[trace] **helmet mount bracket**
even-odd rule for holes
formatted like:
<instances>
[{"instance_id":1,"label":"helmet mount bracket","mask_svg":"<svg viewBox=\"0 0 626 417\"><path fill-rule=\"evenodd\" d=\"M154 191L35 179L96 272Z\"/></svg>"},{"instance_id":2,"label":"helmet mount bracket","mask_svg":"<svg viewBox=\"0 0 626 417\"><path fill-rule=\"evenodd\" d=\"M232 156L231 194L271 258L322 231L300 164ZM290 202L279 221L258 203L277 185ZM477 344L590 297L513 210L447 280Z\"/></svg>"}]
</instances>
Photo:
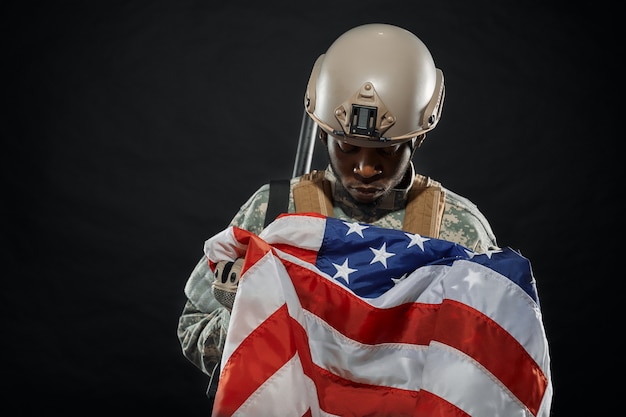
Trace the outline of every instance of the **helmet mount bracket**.
<instances>
[{"instance_id":1,"label":"helmet mount bracket","mask_svg":"<svg viewBox=\"0 0 626 417\"><path fill-rule=\"evenodd\" d=\"M373 140L379 141L386 130L388 130L395 122L395 117L387 108L382 100L378 95L372 83L366 81L355 94L335 109L335 117L342 127L344 134L370 138Z\"/></svg>"}]
</instances>

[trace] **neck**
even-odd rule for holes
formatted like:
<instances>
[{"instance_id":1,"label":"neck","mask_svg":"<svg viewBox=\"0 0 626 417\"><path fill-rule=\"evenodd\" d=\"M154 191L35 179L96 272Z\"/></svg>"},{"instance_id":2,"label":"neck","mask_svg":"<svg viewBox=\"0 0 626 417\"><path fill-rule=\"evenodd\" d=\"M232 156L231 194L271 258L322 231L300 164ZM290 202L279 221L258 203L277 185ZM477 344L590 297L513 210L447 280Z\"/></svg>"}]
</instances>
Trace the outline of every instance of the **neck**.
<instances>
[{"instance_id":1,"label":"neck","mask_svg":"<svg viewBox=\"0 0 626 417\"><path fill-rule=\"evenodd\" d=\"M411 161L405 175L398 185L376 201L370 204L365 204L356 202L340 183L330 167L325 170L325 176L331 183L334 204L338 205L346 214L361 222L372 223L390 212L404 208L406 204L406 200L408 191L411 187L415 178L415 169Z\"/></svg>"}]
</instances>

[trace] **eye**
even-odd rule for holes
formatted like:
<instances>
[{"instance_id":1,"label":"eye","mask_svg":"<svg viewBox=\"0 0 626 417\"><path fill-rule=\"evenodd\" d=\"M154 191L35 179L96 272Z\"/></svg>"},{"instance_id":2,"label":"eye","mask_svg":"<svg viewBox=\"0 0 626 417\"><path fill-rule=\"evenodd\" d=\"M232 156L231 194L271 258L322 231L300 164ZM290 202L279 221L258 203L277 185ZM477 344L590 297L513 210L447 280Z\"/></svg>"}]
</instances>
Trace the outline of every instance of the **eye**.
<instances>
[{"instance_id":1,"label":"eye","mask_svg":"<svg viewBox=\"0 0 626 417\"><path fill-rule=\"evenodd\" d=\"M396 155L401 147L402 144L397 144L393 145L384 147L378 149L380 154L384 155L385 156L392 156Z\"/></svg>"},{"instance_id":2,"label":"eye","mask_svg":"<svg viewBox=\"0 0 626 417\"><path fill-rule=\"evenodd\" d=\"M351 153L358 152L359 148L358 146L352 145L348 143L341 141L337 140L339 141L336 141L337 146L341 152L346 153Z\"/></svg>"}]
</instances>

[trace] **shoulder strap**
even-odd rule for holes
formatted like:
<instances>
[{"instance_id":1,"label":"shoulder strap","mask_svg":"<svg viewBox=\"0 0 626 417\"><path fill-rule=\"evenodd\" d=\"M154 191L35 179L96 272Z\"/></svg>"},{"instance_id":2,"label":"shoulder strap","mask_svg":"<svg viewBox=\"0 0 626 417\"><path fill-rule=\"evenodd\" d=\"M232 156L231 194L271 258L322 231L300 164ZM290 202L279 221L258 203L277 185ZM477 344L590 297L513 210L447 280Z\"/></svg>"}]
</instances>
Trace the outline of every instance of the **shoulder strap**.
<instances>
[{"instance_id":1,"label":"shoulder strap","mask_svg":"<svg viewBox=\"0 0 626 417\"><path fill-rule=\"evenodd\" d=\"M433 180L428 177L417 174L412 187L407 196L407 203L403 227L404 231L431 237L438 238L445 205L445 192L439 182ZM324 177L324 171L315 170L310 173L303 175L300 181L294 186L293 193L296 212L315 212L329 216L333 216L332 194L330 184Z\"/></svg>"},{"instance_id":2,"label":"shoulder strap","mask_svg":"<svg viewBox=\"0 0 626 417\"><path fill-rule=\"evenodd\" d=\"M417 174L413 185L409 191L407 197L407 203L403 228L405 231L435 238L439 237L441 223L443 216L445 201L445 192L442 188L440 183L422 175Z\"/></svg>"},{"instance_id":3,"label":"shoulder strap","mask_svg":"<svg viewBox=\"0 0 626 417\"><path fill-rule=\"evenodd\" d=\"M206 395L212 402L215 400L219 379L220 370L220 366L221 362L218 362L214 367L210 377L209 383L206 391Z\"/></svg>"},{"instance_id":4,"label":"shoulder strap","mask_svg":"<svg viewBox=\"0 0 626 417\"><path fill-rule=\"evenodd\" d=\"M264 223L264 227L265 227L274 220L279 214L288 212L290 180L284 179L278 179L276 180L270 180L269 185L269 198Z\"/></svg>"},{"instance_id":5,"label":"shoulder strap","mask_svg":"<svg viewBox=\"0 0 626 417\"><path fill-rule=\"evenodd\" d=\"M330 182L324 179L324 171L314 170L312 172L303 175L298 183L294 187L293 191L295 207L295 211L299 213L310 212L316 212L328 216L333 216L332 192Z\"/></svg>"}]
</instances>

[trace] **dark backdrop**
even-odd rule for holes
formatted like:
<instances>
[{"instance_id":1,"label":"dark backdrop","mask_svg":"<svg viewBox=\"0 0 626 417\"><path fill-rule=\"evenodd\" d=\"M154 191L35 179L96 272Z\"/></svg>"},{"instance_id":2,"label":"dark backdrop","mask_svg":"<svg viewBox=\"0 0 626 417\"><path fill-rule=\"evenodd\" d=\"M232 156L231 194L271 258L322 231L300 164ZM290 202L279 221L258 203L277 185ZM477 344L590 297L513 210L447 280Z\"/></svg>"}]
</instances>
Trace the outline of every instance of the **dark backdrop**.
<instances>
[{"instance_id":1,"label":"dark backdrop","mask_svg":"<svg viewBox=\"0 0 626 417\"><path fill-rule=\"evenodd\" d=\"M264 182L292 174L302 114L303 93L313 62L339 34L358 24L377 22L398 24L416 33L428 46L446 78L447 94L441 123L428 137L415 159L417 169L474 201L489 219L501 245L519 249L533 264L552 352L555 416L567 416L599 406L591 393L604 367L595 362L610 355L596 352L609 321L594 319L602 289L610 287L608 264L614 257L618 236L617 205L610 196L624 172L623 165L611 165L617 151L612 127L618 111L607 104L614 82L609 73L615 41L608 35L612 14L589 4L584 10L545 2L431 1L292 2L246 5L224 1L162 1L52 2L38 6L3 6L4 121L2 129L3 244L3 390L16 399L17 416L43 410L162 412L171 415L208 415L204 376L183 357L176 335L177 320L185 300L182 288L208 237L223 229L246 198ZM317 152L312 167L323 167Z\"/></svg>"}]
</instances>

